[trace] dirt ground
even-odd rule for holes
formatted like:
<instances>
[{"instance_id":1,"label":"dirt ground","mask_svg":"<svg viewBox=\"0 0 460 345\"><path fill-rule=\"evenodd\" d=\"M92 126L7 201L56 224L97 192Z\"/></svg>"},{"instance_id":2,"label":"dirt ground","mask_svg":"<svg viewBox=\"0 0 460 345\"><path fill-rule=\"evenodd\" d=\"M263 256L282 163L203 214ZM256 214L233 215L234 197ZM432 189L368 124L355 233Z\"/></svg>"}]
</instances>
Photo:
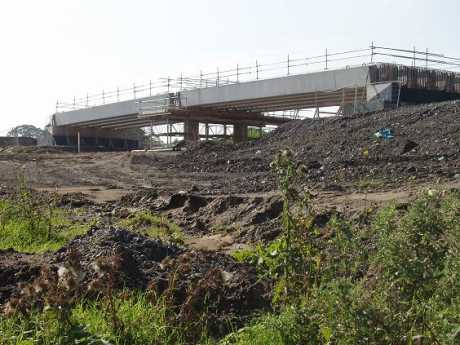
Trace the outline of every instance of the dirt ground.
<instances>
[{"instance_id":1,"label":"dirt ground","mask_svg":"<svg viewBox=\"0 0 460 345\"><path fill-rule=\"evenodd\" d=\"M442 103L405 107L398 110L360 115L344 118L309 119L290 122L257 141L235 145L223 142L203 142L182 152L110 152L77 154L57 148L11 147L0 151L0 186L13 188L22 174L30 186L39 191L54 192L77 199L77 194L90 203L103 204L112 212L127 212L147 208L164 214L180 225L188 237L185 242L197 248L216 250L232 250L260 240L270 240L279 233L278 217L281 211L281 203L275 176L269 166L275 155L282 149L291 149L296 163L306 167L306 175L301 185L316 194L315 205L327 213L330 209L343 213L353 213L369 207L375 207L393 200L408 202L422 190L432 188L460 188L460 102L446 102ZM381 128L390 128L395 136L389 140L373 136Z\"/></svg>"},{"instance_id":2,"label":"dirt ground","mask_svg":"<svg viewBox=\"0 0 460 345\"><path fill-rule=\"evenodd\" d=\"M187 243L197 248L230 250L245 247L248 242L273 239L279 232L279 225L276 221L281 211L280 195L275 185L267 190L247 191L246 185L258 172L190 172L164 167L165 163L189 154L183 151L178 157L176 153L88 153L78 154L66 152L48 153L32 153L22 154L0 154L0 185L11 188L17 185L20 174L24 175L29 185L38 191L53 192L70 197L75 205L79 195L85 199L82 203L108 204L112 212L128 209L132 212L137 209L150 209L165 214L185 230L189 237ZM368 178L349 180L342 185L324 188L317 184L307 185L316 196L315 204L326 211L333 209L343 213L352 213L370 207L375 207L393 200L407 202L425 188L460 188L460 176L414 177L396 181ZM147 198L153 190L156 197ZM272 177L264 173L267 180Z\"/></svg>"}]
</instances>

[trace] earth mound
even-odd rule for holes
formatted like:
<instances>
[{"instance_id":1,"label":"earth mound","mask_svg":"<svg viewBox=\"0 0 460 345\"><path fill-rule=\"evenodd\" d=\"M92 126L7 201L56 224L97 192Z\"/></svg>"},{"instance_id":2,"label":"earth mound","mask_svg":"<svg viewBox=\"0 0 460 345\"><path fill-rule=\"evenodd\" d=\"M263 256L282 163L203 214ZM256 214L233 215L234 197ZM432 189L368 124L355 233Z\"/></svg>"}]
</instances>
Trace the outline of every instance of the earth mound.
<instances>
[{"instance_id":1,"label":"earth mound","mask_svg":"<svg viewBox=\"0 0 460 345\"><path fill-rule=\"evenodd\" d=\"M190 250L156 239L152 239L126 230L102 228L91 230L85 235L75 239L55 253L40 257L40 260L31 260L29 256L12 251L3 253L0 263L1 278L0 289L1 302L5 302L8 298L19 295L22 289L16 283L30 283L40 275L40 268L46 267L59 273L59 267L64 267L75 258L75 253L78 253L78 261L82 271L82 286L89 286L97 277L95 266L101 258L117 258L119 264L114 274L116 278L116 288L134 290L153 291L157 296L167 294L171 301L172 307L180 310L181 314L188 313L198 314L205 313L209 319L210 327L217 332L224 332L220 328L225 319L237 323L249 317L254 310L269 308L269 284L258 279L255 268L250 265L236 262L232 257L220 253Z\"/></svg>"},{"instance_id":2,"label":"earth mound","mask_svg":"<svg viewBox=\"0 0 460 345\"><path fill-rule=\"evenodd\" d=\"M277 152L283 149L293 150L295 162L307 166L306 182L317 187L326 187L330 185L345 185L370 178L384 180L390 183L397 184L408 179L430 179L438 177L451 178L460 172L460 101L401 107L396 110L354 115L349 117L330 117L317 120L309 119L289 122L271 133L256 141L235 145L219 142L206 142L195 146L186 152L174 158L170 165L181 171L208 173L244 174L239 183L249 192L276 189L275 179L268 166ZM394 136L386 139L375 135L382 129L388 129Z\"/></svg>"}]
</instances>

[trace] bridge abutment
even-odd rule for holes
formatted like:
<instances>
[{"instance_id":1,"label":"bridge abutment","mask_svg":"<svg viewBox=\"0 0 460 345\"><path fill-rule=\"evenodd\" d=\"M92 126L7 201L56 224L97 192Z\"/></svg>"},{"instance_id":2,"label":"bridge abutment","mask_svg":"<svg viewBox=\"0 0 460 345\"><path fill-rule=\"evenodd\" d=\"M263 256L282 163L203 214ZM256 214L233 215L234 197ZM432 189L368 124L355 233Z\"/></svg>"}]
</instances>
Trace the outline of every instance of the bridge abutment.
<instances>
[{"instance_id":1,"label":"bridge abutment","mask_svg":"<svg viewBox=\"0 0 460 345\"><path fill-rule=\"evenodd\" d=\"M144 139L141 131L125 129L123 130L116 130L100 128L82 128L66 126L55 126L51 128L51 133L54 139L56 145L63 146L73 146L77 151L80 142L80 147L83 151L104 150L129 150L142 148Z\"/></svg>"}]
</instances>

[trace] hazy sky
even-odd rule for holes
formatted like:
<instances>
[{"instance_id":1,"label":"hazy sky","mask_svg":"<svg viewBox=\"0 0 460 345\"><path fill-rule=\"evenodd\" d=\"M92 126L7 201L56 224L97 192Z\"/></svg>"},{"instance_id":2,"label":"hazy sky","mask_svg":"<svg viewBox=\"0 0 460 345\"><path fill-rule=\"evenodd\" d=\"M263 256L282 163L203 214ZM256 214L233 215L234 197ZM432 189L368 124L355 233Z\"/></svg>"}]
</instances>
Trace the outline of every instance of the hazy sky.
<instances>
[{"instance_id":1,"label":"hazy sky","mask_svg":"<svg viewBox=\"0 0 460 345\"><path fill-rule=\"evenodd\" d=\"M15 125L26 123L44 126L54 110L56 99L72 99L74 95L83 96L88 92L92 93L166 76L197 72L201 69L214 71L215 67L285 56L289 53L301 56L321 54L326 47L333 51L367 47L372 40L381 45L409 48L415 47L460 57L459 0L356 0L352 1L334 0L323 1L297 0L149 0L0 0L0 98L1 102L0 135Z\"/></svg>"}]
</instances>

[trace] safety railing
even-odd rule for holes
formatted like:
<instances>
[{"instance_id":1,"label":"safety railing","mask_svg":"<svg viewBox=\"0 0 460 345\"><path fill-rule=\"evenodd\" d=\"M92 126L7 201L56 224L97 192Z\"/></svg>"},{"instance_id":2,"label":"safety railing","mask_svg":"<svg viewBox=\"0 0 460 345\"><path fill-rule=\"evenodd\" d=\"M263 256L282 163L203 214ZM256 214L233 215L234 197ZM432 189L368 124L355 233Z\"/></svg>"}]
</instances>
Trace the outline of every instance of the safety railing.
<instances>
[{"instance_id":1,"label":"safety railing","mask_svg":"<svg viewBox=\"0 0 460 345\"><path fill-rule=\"evenodd\" d=\"M168 93L165 97L161 96L143 98L136 101L138 111L140 117L149 115L157 113L161 113L169 111L172 109L181 109L184 101L187 101L181 98L179 93Z\"/></svg>"},{"instance_id":2,"label":"safety railing","mask_svg":"<svg viewBox=\"0 0 460 345\"><path fill-rule=\"evenodd\" d=\"M439 69L453 71L460 69L460 59L442 54L430 52L427 48L425 51L393 48L378 46L373 43L367 48L336 52L326 49L324 54L314 56L299 58L289 55L282 61L268 62L262 63L259 59L252 64L236 66L222 69L217 67L215 71L205 72L201 71L195 76L186 76L182 74L175 78L167 77L141 84L134 84L130 87L118 88L108 91L104 90L100 93L87 95L79 98L74 97L72 101L62 102L58 100L56 104L56 113L112 103L145 98L157 95L174 93L186 90L202 88L217 87L244 82L309 73L327 70L382 63L408 64L429 69Z\"/></svg>"}]
</instances>

